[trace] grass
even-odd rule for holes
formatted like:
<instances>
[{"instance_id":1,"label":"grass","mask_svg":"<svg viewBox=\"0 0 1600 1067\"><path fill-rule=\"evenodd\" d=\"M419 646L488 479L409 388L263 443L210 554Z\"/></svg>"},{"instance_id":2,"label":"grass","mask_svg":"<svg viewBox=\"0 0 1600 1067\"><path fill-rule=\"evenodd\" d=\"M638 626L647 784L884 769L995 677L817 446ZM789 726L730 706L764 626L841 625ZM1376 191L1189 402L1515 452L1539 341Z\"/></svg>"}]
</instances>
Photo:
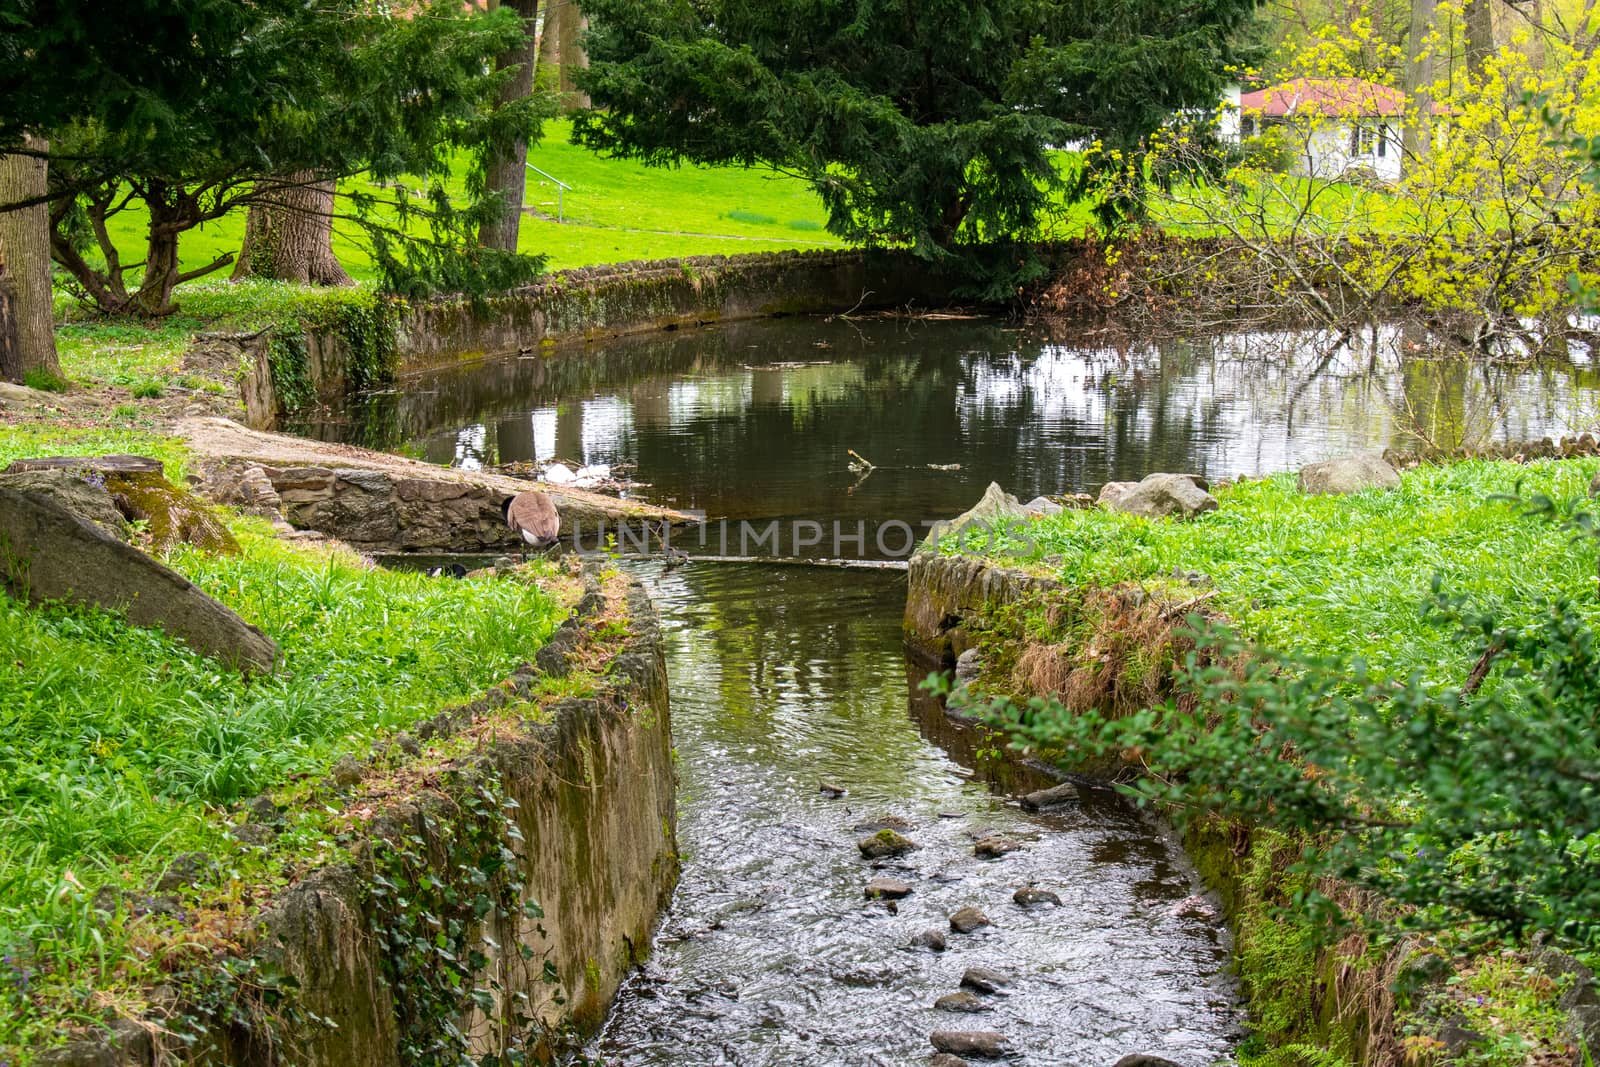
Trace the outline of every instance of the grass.
<instances>
[{"instance_id":1,"label":"grass","mask_svg":"<svg viewBox=\"0 0 1600 1067\"><path fill-rule=\"evenodd\" d=\"M187 452L181 440L163 434L148 425L136 407L122 404L106 415L54 422L0 423L0 470L17 459L38 457L132 453L160 459L169 480L182 483Z\"/></svg>"},{"instance_id":2,"label":"grass","mask_svg":"<svg viewBox=\"0 0 1600 1067\"><path fill-rule=\"evenodd\" d=\"M732 255L784 249L838 247L843 244L825 231L826 212L806 182L766 170L710 167L650 168L632 161L606 159L570 144L571 122L559 119L546 124L544 140L529 150L528 162L572 187L562 195L550 180L530 170L520 234L521 251L548 256L550 270L629 261L718 254ZM194 269L241 248L246 213L239 211L181 236L181 268ZM127 262L139 261L146 215L132 208L113 219L109 232ZM348 271L359 280L373 280L373 268L351 225L338 225L333 248ZM459 168L449 187L458 193L463 186Z\"/></svg>"},{"instance_id":3,"label":"grass","mask_svg":"<svg viewBox=\"0 0 1600 1067\"><path fill-rule=\"evenodd\" d=\"M373 742L482 691L531 658L566 610L536 587L519 581L439 579L373 568L344 550L310 549L277 541L259 519L233 522L242 555L212 557L184 549L168 562L280 642L284 665L272 676L249 681L154 631L134 628L105 612L62 606L34 610L0 594L0 823L0 951L12 973L0 976L0 1049L11 1049L61 1022L60 1013L98 1013L105 1003L85 995L140 964L138 946L128 944L128 910L94 906L106 889L128 900L148 899L153 882L177 854L199 851L236 864L242 846L227 836L226 806L293 780L321 775L341 756L366 754Z\"/></svg>"},{"instance_id":4,"label":"grass","mask_svg":"<svg viewBox=\"0 0 1600 1067\"><path fill-rule=\"evenodd\" d=\"M1026 527L1032 545L1011 544L1027 560L1074 586L1109 586L1127 581L1172 586L1171 571L1198 571L1215 583L1215 605L1249 637L1281 651L1365 658L1374 669L1398 678L1419 671L1429 683L1460 683L1468 665L1453 634L1423 623L1421 607L1437 574L1448 591L1468 595L1476 604L1503 604L1507 618L1526 619L1547 596L1566 596L1581 604L1600 626L1595 596L1596 551L1593 542L1577 543L1556 525L1521 516L1496 494L1544 493L1560 501L1583 497L1600 461L1584 459L1528 463L1478 461L1406 471L1398 491L1311 497L1298 492L1293 473L1218 489L1219 510L1186 522L1151 520L1097 510L1064 512ZM1192 597L1198 591L1186 585L1179 596Z\"/></svg>"},{"instance_id":5,"label":"grass","mask_svg":"<svg viewBox=\"0 0 1600 1067\"><path fill-rule=\"evenodd\" d=\"M990 554L1020 556L1027 567L1055 575L1069 588L1058 598L1024 608L1023 627L1058 638L1049 605L1089 600L1080 594L1116 586L1143 586L1155 605L1204 600L1252 640L1275 651L1346 660L1363 658L1377 674L1399 679L1417 675L1429 686L1461 686L1476 655L1449 629L1425 620L1422 608L1438 579L1443 590L1494 612L1503 623L1528 623L1554 600L1567 600L1599 628L1595 541L1524 513L1505 497L1544 494L1559 502L1584 499L1600 459L1530 462L1474 461L1405 471L1400 489L1339 496L1304 496L1291 473L1219 488L1220 509L1188 521L1150 520L1097 509L1064 512L1029 524L1007 542L971 547ZM1317 996L1337 977L1351 989L1348 1007L1381 1012L1388 981L1381 953L1321 944L1313 923L1295 903L1289 873L1302 844L1257 829L1249 857L1240 857L1231 830L1201 849L1200 860L1231 902L1237 968L1250 1000L1254 1035L1238 1053L1251 1067L1352 1062L1352 1036L1342 1018L1316 1014ZM1490 1067L1556 1062L1566 1046L1555 984L1519 955L1463 952L1447 933L1438 939L1454 974L1420 1002L1400 1005L1391 1036L1423 1062L1443 1049L1436 1036L1445 1023L1462 1018L1485 1039L1459 1055L1461 1062ZM1112 636L1098 632L1071 642L1078 655L1112 659Z\"/></svg>"}]
</instances>

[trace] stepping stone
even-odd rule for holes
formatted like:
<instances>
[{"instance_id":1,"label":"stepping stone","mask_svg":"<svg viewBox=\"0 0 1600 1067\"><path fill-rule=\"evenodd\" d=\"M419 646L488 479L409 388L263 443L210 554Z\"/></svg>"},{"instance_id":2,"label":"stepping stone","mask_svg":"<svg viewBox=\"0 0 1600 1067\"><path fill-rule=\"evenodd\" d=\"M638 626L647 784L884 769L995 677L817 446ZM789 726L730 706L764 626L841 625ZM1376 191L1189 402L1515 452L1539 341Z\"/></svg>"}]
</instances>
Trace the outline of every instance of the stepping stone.
<instances>
[{"instance_id":1,"label":"stepping stone","mask_svg":"<svg viewBox=\"0 0 1600 1067\"><path fill-rule=\"evenodd\" d=\"M972 1056L991 1059L1006 1057L1011 1051L1011 1043L1005 1035L992 1031L934 1031L930 1036L930 1040L937 1051L962 1056Z\"/></svg>"},{"instance_id":2,"label":"stepping stone","mask_svg":"<svg viewBox=\"0 0 1600 1067\"><path fill-rule=\"evenodd\" d=\"M1058 895L1051 891L1028 887L1017 889L1013 895L1013 902L1024 907L1028 907L1046 904L1058 906L1062 903Z\"/></svg>"},{"instance_id":3,"label":"stepping stone","mask_svg":"<svg viewBox=\"0 0 1600 1067\"><path fill-rule=\"evenodd\" d=\"M979 966L966 969L960 983L962 987L986 994L1004 994L1011 984L1011 979L997 971Z\"/></svg>"},{"instance_id":4,"label":"stepping stone","mask_svg":"<svg viewBox=\"0 0 1600 1067\"><path fill-rule=\"evenodd\" d=\"M979 908L969 906L960 909L949 917L950 928L958 933L969 934L980 928L991 925L991 921Z\"/></svg>"},{"instance_id":5,"label":"stepping stone","mask_svg":"<svg viewBox=\"0 0 1600 1067\"><path fill-rule=\"evenodd\" d=\"M870 879L865 888L865 896L871 900L885 899L890 900L896 900L904 898L912 892L912 888L908 883L888 877L881 876Z\"/></svg>"},{"instance_id":6,"label":"stepping stone","mask_svg":"<svg viewBox=\"0 0 1600 1067\"><path fill-rule=\"evenodd\" d=\"M977 1013L990 1011L993 1009L971 992L961 991L944 995L938 998L933 1005L935 1010L962 1013Z\"/></svg>"}]
</instances>

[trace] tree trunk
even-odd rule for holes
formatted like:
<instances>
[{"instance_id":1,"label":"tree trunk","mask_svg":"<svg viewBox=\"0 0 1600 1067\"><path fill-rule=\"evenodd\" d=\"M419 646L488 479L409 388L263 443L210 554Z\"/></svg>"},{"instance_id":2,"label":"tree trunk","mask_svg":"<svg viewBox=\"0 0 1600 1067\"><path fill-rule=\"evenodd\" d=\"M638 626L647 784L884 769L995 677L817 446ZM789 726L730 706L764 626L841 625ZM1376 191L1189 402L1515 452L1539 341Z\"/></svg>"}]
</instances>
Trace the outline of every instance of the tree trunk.
<instances>
[{"instance_id":1,"label":"tree trunk","mask_svg":"<svg viewBox=\"0 0 1600 1067\"><path fill-rule=\"evenodd\" d=\"M489 192L500 196L502 205L499 217L480 226L479 242L483 247L516 252L526 183L527 139L519 138L509 145L490 147L486 164L486 185ZM515 75L500 89L498 104L505 105L525 99L532 94L539 46L536 33L538 0L506 0L504 5L513 8L524 21L525 37L521 45L497 58L496 70L516 67Z\"/></svg>"},{"instance_id":2,"label":"tree trunk","mask_svg":"<svg viewBox=\"0 0 1600 1067\"><path fill-rule=\"evenodd\" d=\"M569 111L587 108L591 103L589 96L577 88L575 72L588 67L588 59L580 41L587 26L587 20L583 15L577 0L551 0L550 8L558 13L560 68L560 86L563 109Z\"/></svg>"},{"instance_id":3,"label":"tree trunk","mask_svg":"<svg viewBox=\"0 0 1600 1067\"><path fill-rule=\"evenodd\" d=\"M247 217L245 239L232 278L261 277L302 284L337 286L354 284L331 249L331 227L334 208L335 189L333 180L318 180L312 171L303 171L258 184L257 199L251 204Z\"/></svg>"},{"instance_id":4,"label":"tree trunk","mask_svg":"<svg viewBox=\"0 0 1600 1067\"><path fill-rule=\"evenodd\" d=\"M1432 134L1432 109L1431 86L1434 79L1432 45L1429 39L1434 33L1435 0L1412 0L1411 23L1407 41L1406 87L1411 114L1402 131L1402 147L1405 165L1410 165L1411 161L1424 159L1430 154Z\"/></svg>"},{"instance_id":5,"label":"tree trunk","mask_svg":"<svg viewBox=\"0 0 1600 1067\"><path fill-rule=\"evenodd\" d=\"M1532 0L1529 2L1517 5L1516 11L1527 21L1529 28L1528 42L1525 51L1530 64L1534 70L1543 71L1547 60L1545 37L1544 0Z\"/></svg>"},{"instance_id":6,"label":"tree trunk","mask_svg":"<svg viewBox=\"0 0 1600 1067\"><path fill-rule=\"evenodd\" d=\"M41 371L59 378L60 368L54 338L51 280L51 228L47 203L0 214L0 306L0 378L20 382L28 371ZM44 194L48 187L48 162L40 156L0 155L0 206ZM47 142L29 137L24 146L41 153L48 149Z\"/></svg>"},{"instance_id":7,"label":"tree trunk","mask_svg":"<svg viewBox=\"0 0 1600 1067\"><path fill-rule=\"evenodd\" d=\"M1464 15L1466 43L1466 63L1469 74L1475 81L1481 81L1485 73L1486 64L1495 51L1492 0L1466 0Z\"/></svg>"}]
</instances>

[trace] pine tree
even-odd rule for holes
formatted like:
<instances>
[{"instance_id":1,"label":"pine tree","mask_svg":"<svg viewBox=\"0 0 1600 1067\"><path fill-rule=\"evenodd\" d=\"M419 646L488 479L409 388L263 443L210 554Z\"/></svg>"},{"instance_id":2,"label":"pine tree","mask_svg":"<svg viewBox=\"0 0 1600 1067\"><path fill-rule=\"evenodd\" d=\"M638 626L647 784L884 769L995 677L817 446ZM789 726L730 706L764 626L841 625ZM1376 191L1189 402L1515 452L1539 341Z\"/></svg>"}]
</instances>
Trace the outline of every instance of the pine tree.
<instances>
[{"instance_id":1,"label":"pine tree","mask_svg":"<svg viewBox=\"0 0 1600 1067\"><path fill-rule=\"evenodd\" d=\"M597 106L577 119L577 137L587 146L654 164L762 164L807 177L828 206L831 231L850 240L903 242L936 259L963 245L1037 235L1054 201L1088 199L1096 187L1098 168L1062 167L1051 146L1097 143L1122 155L1097 154L1106 165L1135 166L1144 139L1182 109L1215 107L1232 57L1232 40L1255 11L1253 0L1205 0L1180 6L1163 0L761 0L586 0L590 69L578 78ZM1124 205L1104 204L1108 218Z\"/></svg>"}]
</instances>

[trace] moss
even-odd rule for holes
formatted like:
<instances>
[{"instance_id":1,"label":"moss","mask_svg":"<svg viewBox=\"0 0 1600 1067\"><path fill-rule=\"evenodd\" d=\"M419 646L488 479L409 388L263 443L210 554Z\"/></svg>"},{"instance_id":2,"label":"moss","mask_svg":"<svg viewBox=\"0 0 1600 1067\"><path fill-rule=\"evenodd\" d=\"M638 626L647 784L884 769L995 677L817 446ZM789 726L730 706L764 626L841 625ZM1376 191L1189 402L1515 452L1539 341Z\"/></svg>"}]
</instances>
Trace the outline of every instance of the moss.
<instances>
[{"instance_id":1,"label":"moss","mask_svg":"<svg viewBox=\"0 0 1600 1067\"><path fill-rule=\"evenodd\" d=\"M208 553L240 554L240 546L232 534L203 501L187 490L171 484L162 475L135 472L108 474L105 481L119 508L129 519L146 523L145 533L155 554L163 555L179 544L188 544Z\"/></svg>"}]
</instances>

